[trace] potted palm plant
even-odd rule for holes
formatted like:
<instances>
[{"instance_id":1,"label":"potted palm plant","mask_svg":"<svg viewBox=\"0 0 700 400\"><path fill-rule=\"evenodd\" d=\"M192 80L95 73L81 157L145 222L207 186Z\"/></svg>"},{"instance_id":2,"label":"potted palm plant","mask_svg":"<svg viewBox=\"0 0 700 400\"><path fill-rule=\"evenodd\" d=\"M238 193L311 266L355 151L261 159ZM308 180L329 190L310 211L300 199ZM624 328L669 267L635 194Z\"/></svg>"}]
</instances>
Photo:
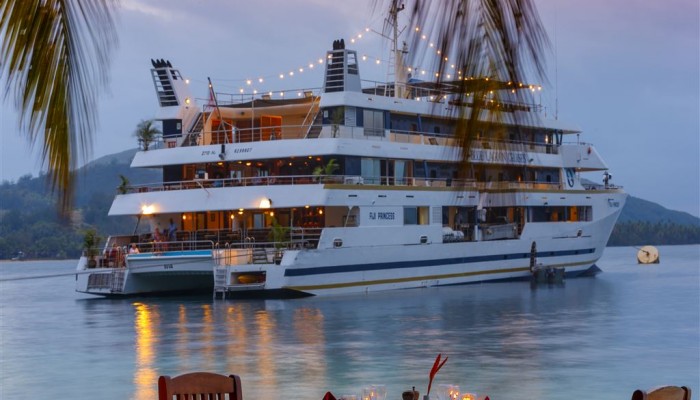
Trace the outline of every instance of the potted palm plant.
<instances>
[{"instance_id":1,"label":"potted palm plant","mask_svg":"<svg viewBox=\"0 0 700 400\"><path fill-rule=\"evenodd\" d=\"M339 165L337 163L336 159L330 159L325 166L319 166L314 169L313 174L316 181L325 182L329 180L330 175L334 175L335 171L339 169Z\"/></svg>"},{"instance_id":2,"label":"potted palm plant","mask_svg":"<svg viewBox=\"0 0 700 400\"><path fill-rule=\"evenodd\" d=\"M117 189L119 194L126 194L128 191L129 181L127 177L123 175L119 175L120 180L120 184Z\"/></svg>"},{"instance_id":3,"label":"potted palm plant","mask_svg":"<svg viewBox=\"0 0 700 400\"><path fill-rule=\"evenodd\" d=\"M281 226L273 217L272 221L272 225L270 233L270 236L273 242L275 248L274 261L276 264L280 264L282 259L283 254L283 250L288 244L288 237L289 227Z\"/></svg>"},{"instance_id":4,"label":"potted palm plant","mask_svg":"<svg viewBox=\"0 0 700 400\"><path fill-rule=\"evenodd\" d=\"M137 126L134 134L137 138L139 143L145 152L149 149L151 143L155 141L157 136L161 134L161 131L154 125L153 120L142 120Z\"/></svg>"},{"instance_id":5,"label":"potted palm plant","mask_svg":"<svg viewBox=\"0 0 700 400\"><path fill-rule=\"evenodd\" d=\"M85 231L83 239L84 254L88 260L88 268L95 268L97 264L95 257L98 255L99 251L97 247L100 241L100 238L97 233L96 230L91 228Z\"/></svg>"}]
</instances>

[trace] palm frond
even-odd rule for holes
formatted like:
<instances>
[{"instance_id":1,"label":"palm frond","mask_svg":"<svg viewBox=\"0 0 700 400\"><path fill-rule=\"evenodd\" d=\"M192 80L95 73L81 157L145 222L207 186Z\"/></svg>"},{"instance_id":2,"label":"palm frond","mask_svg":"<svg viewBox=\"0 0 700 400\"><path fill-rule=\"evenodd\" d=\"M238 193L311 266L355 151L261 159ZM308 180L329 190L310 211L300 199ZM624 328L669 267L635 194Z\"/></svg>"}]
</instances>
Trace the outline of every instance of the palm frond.
<instances>
[{"instance_id":1,"label":"palm frond","mask_svg":"<svg viewBox=\"0 0 700 400\"><path fill-rule=\"evenodd\" d=\"M469 107L456 107L459 119L456 131L456 138L461 147L461 157L464 168L468 165L472 142L480 131L487 131L496 127L495 122L502 120L506 111L498 106L506 104L534 104L528 85L519 86L530 78L546 84L545 63L545 53L549 46L547 35L541 23L533 0L446 0L442 1L414 0L409 10L409 30L414 35L409 39L410 47L408 65L423 65L423 60L433 60L431 68L438 73L437 81L455 83L463 100ZM508 116L516 122L524 123L529 113L522 113L509 109ZM512 90L494 90L494 81L511 84ZM396 0L385 0L382 8L391 8Z\"/></svg>"},{"instance_id":2,"label":"palm frond","mask_svg":"<svg viewBox=\"0 0 700 400\"><path fill-rule=\"evenodd\" d=\"M4 39L0 49L1 75L6 78L5 99L11 94L20 113L20 129L28 138L32 146L41 141L42 149L42 163L47 169L52 189L58 190L60 209L65 212L69 210L72 204L73 172L80 158L87 159L92 147L92 136L97 124L96 108L98 91L107 81L107 69L110 50L116 43L115 27L112 16L117 0L0 0L0 30Z\"/></svg>"}]
</instances>

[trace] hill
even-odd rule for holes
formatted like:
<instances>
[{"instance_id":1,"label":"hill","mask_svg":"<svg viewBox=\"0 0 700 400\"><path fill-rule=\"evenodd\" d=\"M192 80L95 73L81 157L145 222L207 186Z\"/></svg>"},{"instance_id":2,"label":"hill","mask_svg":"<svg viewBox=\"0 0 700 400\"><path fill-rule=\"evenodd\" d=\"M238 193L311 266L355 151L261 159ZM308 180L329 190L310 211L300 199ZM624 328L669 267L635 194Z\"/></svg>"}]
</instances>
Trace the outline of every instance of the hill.
<instances>
[{"instance_id":1,"label":"hill","mask_svg":"<svg viewBox=\"0 0 700 400\"><path fill-rule=\"evenodd\" d=\"M32 258L77 258L81 253L84 230L94 228L102 235L129 232L134 228L136 221L135 217L107 217L117 187L121 184L120 175L125 175L131 184L141 184L161 181L161 171L154 169L133 169L128 166L137 150L133 149L96 159L78 170L75 197L75 210L70 220L60 220L55 209L54 199L48 188L45 176L33 177L29 175L21 177L17 182L1 182L0 187L0 259L10 258L18 251L22 251ZM610 239L609 245L680 244L700 243L700 219L687 213L667 209L656 203L630 196Z\"/></svg>"},{"instance_id":2,"label":"hill","mask_svg":"<svg viewBox=\"0 0 700 400\"><path fill-rule=\"evenodd\" d=\"M669 223L681 225L700 225L700 218L694 216L685 212L670 210L656 203L635 197L630 196L617 223L638 222L646 222L654 224L661 223Z\"/></svg>"},{"instance_id":3,"label":"hill","mask_svg":"<svg viewBox=\"0 0 700 400\"><path fill-rule=\"evenodd\" d=\"M34 177L27 175L20 178L15 182L4 181L0 185L0 259L10 258L19 251L23 251L29 258L78 258L81 252L84 231L89 228L94 228L103 235L113 232L128 232L135 226L135 217L106 217L117 188L121 181L118 175L124 175L133 184L161 181L161 174L158 170L140 169L131 169L129 165L137 149L133 149L99 158L76 171L75 210L68 220L60 219L45 176Z\"/></svg>"}]
</instances>

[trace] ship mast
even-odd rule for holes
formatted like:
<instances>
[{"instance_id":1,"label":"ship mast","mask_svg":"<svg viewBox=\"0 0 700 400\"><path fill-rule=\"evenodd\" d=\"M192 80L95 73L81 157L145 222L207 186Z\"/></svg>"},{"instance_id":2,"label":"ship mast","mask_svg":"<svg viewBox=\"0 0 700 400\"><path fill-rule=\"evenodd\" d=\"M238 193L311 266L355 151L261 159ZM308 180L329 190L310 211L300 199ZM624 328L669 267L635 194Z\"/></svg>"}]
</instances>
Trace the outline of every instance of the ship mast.
<instances>
[{"instance_id":1,"label":"ship mast","mask_svg":"<svg viewBox=\"0 0 700 400\"><path fill-rule=\"evenodd\" d=\"M401 50L398 49L398 38L400 34L398 27L398 14L405 9L405 5L403 4L403 0L392 0L389 11L389 16L386 21L386 25L392 29L391 35L393 58L393 71L391 71L391 66L389 66L389 74L393 73L394 77L393 81L394 85L394 97L397 98L403 97L406 80L406 72L403 61L403 55L407 50L405 44Z\"/></svg>"}]
</instances>

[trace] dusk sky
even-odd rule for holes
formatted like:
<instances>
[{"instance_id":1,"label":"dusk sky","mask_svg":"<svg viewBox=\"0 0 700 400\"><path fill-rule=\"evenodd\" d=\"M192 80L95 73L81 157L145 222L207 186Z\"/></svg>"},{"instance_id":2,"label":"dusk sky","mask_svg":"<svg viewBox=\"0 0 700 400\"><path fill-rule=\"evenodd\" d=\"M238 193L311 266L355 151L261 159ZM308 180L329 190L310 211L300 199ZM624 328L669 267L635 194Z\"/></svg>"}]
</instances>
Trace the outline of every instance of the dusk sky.
<instances>
[{"instance_id":1,"label":"dusk sky","mask_svg":"<svg viewBox=\"0 0 700 400\"><path fill-rule=\"evenodd\" d=\"M549 59L550 81L543 91L542 102L551 117L558 97L558 117L582 128L581 140L594 144L609 166L615 184L624 186L631 195L656 202L666 207L700 215L700 6L698 0L641 1L619 0L541 0L536 3L553 45ZM344 38L347 46L369 56L387 59L388 44L377 35L364 32L366 27L381 31L383 14L371 11L371 0L346 1L306 0L231 1L227 0L123 0L118 15L119 46L112 55L109 86L99 100L100 127L94 138L93 158L136 147L133 131L140 120L154 117L157 104L149 69L151 58L166 58L188 78L197 97L207 96L206 77L211 77L218 92L238 92L247 79L265 79L254 86L260 91L322 86L322 69L308 70L308 65L323 56L335 39ZM40 145L33 150L17 132L17 114L10 99L1 107L1 149L0 180L15 180L25 174L38 175ZM369 61L360 65L362 79L386 80L386 65ZM279 75L302 67L306 70L280 81ZM360 33L366 33L356 44L349 41ZM602 182L602 173L585 177Z\"/></svg>"}]
</instances>

